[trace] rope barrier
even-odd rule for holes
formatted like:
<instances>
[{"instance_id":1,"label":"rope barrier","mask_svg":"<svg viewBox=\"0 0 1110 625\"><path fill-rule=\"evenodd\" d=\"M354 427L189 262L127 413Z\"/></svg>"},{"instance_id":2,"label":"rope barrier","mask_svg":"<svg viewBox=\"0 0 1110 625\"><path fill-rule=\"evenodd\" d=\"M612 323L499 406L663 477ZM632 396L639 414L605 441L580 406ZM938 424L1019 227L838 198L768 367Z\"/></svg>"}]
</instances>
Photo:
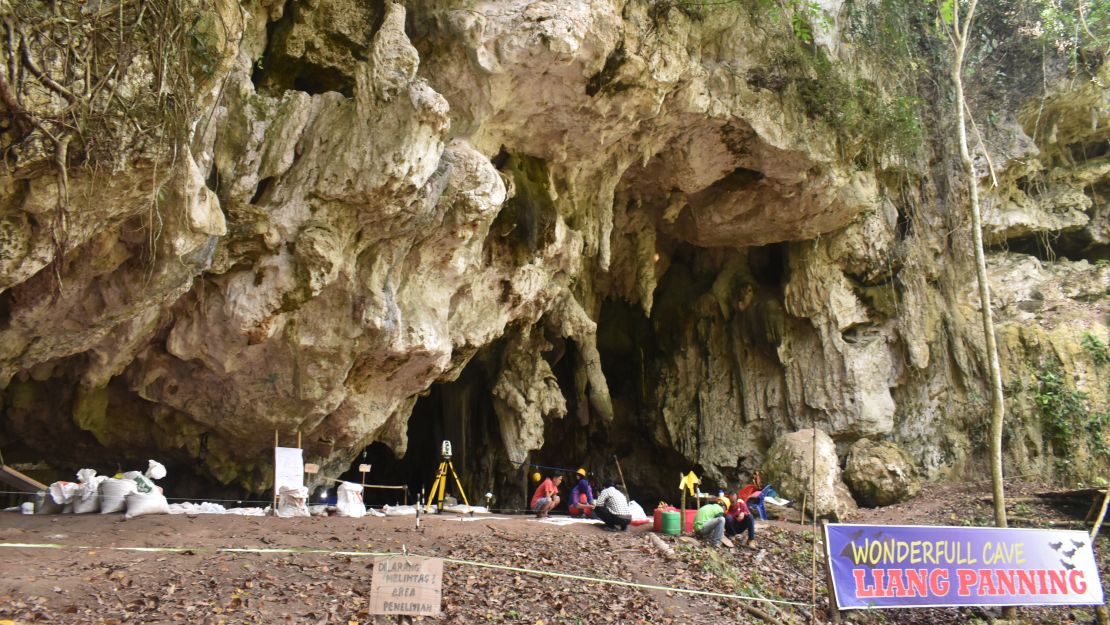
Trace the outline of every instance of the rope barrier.
<instances>
[{"instance_id":1,"label":"rope barrier","mask_svg":"<svg viewBox=\"0 0 1110 625\"><path fill-rule=\"evenodd\" d=\"M272 505L270 500L254 500L194 498L166 497L168 501L195 502L227 503L228 502L242 504L261 504L264 506ZM534 510L526 508L488 508L489 513L517 514L534 514ZM29 493L21 491L0 491L0 495L20 495L28 497L34 497L35 493ZM402 490L404 486L381 486L380 488ZM369 509L380 509L385 506L365 506ZM365 485L369 488L374 485Z\"/></svg>"},{"instance_id":2,"label":"rope barrier","mask_svg":"<svg viewBox=\"0 0 1110 625\"><path fill-rule=\"evenodd\" d=\"M543 465L531 463L520 462L520 463L511 460L508 462L518 469L524 466L529 466L529 467L553 470L558 471L562 471L570 473L577 471L577 469Z\"/></svg>"},{"instance_id":3,"label":"rope barrier","mask_svg":"<svg viewBox=\"0 0 1110 625\"><path fill-rule=\"evenodd\" d=\"M104 547L68 545L53 543L0 543L0 548L50 549L71 550L111 550L154 553L163 552L169 553L200 552L311 555L326 555L360 557L416 557L435 558L440 556L427 556L411 552L379 552L294 548L230 548L184 547ZM445 562L461 565L543 576L628 587L646 590L665 591L718 598L792 606L809 607L809 603L779 599L665 586L535 569L470 560L451 558L440 558Z\"/></svg>"}]
</instances>

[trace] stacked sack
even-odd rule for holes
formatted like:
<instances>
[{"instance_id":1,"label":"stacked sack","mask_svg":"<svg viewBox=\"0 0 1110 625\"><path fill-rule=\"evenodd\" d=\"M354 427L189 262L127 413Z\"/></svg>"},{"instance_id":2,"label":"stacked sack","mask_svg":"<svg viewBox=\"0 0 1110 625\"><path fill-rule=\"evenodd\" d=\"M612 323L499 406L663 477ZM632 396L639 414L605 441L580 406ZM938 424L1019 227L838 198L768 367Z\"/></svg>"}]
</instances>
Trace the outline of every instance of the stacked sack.
<instances>
[{"instance_id":1,"label":"stacked sack","mask_svg":"<svg viewBox=\"0 0 1110 625\"><path fill-rule=\"evenodd\" d=\"M78 482L57 481L51 484L47 492L43 494L43 499L37 510L41 514L64 513L90 513L99 511L99 503L98 494L99 486L106 477L96 475L95 469L82 469L77 472Z\"/></svg>"},{"instance_id":2,"label":"stacked sack","mask_svg":"<svg viewBox=\"0 0 1110 625\"><path fill-rule=\"evenodd\" d=\"M62 481L54 482L43 496L42 502L38 508L40 514L61 513L107 513L126 512L125 519L150 514L169 514L168 502L154 481L166 477L166 467L154 460L149 460L147 472L130 471L114 478L97 475L94 469L83 469L77 472L77 483Z\"/></svg>"},{"instance_id":3,"label":"stacked sack","mask_svg":"<svg viewBox=\"0 0 1110 625\"><path fill-rule=\"evenodd\" d=\"M132 480L136 485L135 491L126 495L126 510L125 519L130 519L140 516L155 514L169 514L169 504L162 491L153 481L164 478L166 474L166 468L155 460L149 460L147 472L141 474L135 470L123 474L122 478Z\"/></svg>"},{"instance_id":4,"label":"stacked sack","mask_svg":"<svg viewBox=\"0 0 1110 625\"><path fill-rule=\"evenodd\" d=\"M108 477L104 476L97 476L95 469L83 469L77 472L78 484L74 498L72 512L77 514L94 513L100 511L99 486Z\"/></svg>"},{"instance_id":5,"label":"stacked sack","mask_svg":"<svg viewBox=\"0 0 1110 625\"><path fill-rule=\"evenodd\" d=\"M309 517L310 513L307 505L308 493L308 489L304 487L283 486L279 488L278 504L275 515L282 518L303 517Z\"/></svg>"},{"instance_id":6,"label":"stacked sack","mask_svg":"<svg viewBox=\"0 0 1110 625\"><path fill-rule=\"evenodd\" d=\"M363 497L363 487L362 485L344 481L337 487L337 500L336 507L338 516L359 518L363 517L366 513Z\"/></svg>"}]
</instances>

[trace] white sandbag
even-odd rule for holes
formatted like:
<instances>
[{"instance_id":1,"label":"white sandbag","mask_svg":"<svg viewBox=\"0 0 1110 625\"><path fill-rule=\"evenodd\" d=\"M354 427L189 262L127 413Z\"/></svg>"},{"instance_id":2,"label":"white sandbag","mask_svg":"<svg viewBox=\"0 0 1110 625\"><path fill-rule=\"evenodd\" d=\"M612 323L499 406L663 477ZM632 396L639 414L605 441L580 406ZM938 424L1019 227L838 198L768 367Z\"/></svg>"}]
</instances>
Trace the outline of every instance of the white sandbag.
<instances>
[{"instance_id":1,"label":"white sandbag","mask_svg":"<svg viewBox=\"0 0 1110 625\"><path fill-rule=\"evenodd\" d=\"M101 514L124 512L127 506L126 497L130 494L138 492L136 483L129 479L108 478L101 482L99 488L100 510Z\"/></svg>"},{"instance_id":2,"label":"white sandbag","mask_svg":"<svg viewBox=\"0 0 1110 625\"><path fill-rule=\"evenodd\" d=\"M382 510L386 516L412 516L416 515L417 511L415 506L408 505L394 506L384 505Z\"/></svg>"},{"instance_id":3,"label":"white sandbag","mask_svg":"<svg viewBox=\"0 0 1110 625\"><path fill-rule=\"evenodd\" d=\"M367 510L367 514L371 516L378 517L384 517L388 515L376 509L371 508Z\"/></svg>"},{"instance_id":4,"label":"white sandbag","mask_svg":"<svg viewBox=\"0 0 1110 625\"><path fill-rule=\"evenodd\" d=\"M57 514L62 512L62 505L54 501L52 495L47 491L39 491L35 497L35 510L36 514Z\"/></svg>"},{"instance_id":5,"label":"white sandbag","mask_svg":"<svg viewBox=\"0 0 1110 625\"><path fill-rule=\"evenodd\" d=\"M96 513L100 511L100 502L96 492L96 485L92 484L89 488L85 489L85 492L90 494L80 496L74 500L72 504L73 508L73 513L80 514Z\"/></svg>"},{"instance_id":6,"label":"white sandbag","mask_svg":"<svg viewBox=\"0 0 1110 625\"><path fill-rule=\"evenodd\" d=\"M159 480L165 477L167 472L165 467L160 463L152 459L148 461L148 469L143 475L153 481Z\"/></svg>"},{"instance_id":7,"label":"white sandbag","mask_svg":"<svg viewBox=\"0 0 1110 625\"><path fill-rule=\"evenodd\" d=\"M279 489L278 506L276 512L276 516L283 518L302 517L309 517L310 513L307 506L308 490L306 487L297 487L283 486Z\"/></svg>"},{"instance_id":8,"label":"white sandbag","mask_svg":"<svg viewBox=\"0 0 1110 625\"><path fill-rule=\"evenodd\" d=\"M107 478L103 476L97 477L95 469L82 469L77 472L79 483L76 494L72 502L74 507L73 512L78 514L93 513L100 511L100 502L98 496L99 485Z\"/></svg>"},{"instance_id":9,"label":"white sandbag","mask_svg":"<svg viewBox=\"0 0 1110 625\"><path fill-rule=\"evenodd\" d=\"M131 519L140 516L156 514L169 514L169 504L165 497L159 493L144 493L139 492L128 494L126 498L127 509L124 519Z\"/></svg>"},{"instance_id":10,"label":"white sandbag","mask_svg":"<svg viewBox=\"0 0 1110 625\"><path fill-rule=\"evenodd\" d=\"M314 505L308 506L310 516L319 517L325 517L329 516L329 506L325 504Z\"/></svg>"},{"instance_id":11,"label":"white sandbag","mask_svg":"<svg viewBox=\"0 0 1110 625\"><path fill-rule=\"evenodd\" d=\"M636 501L630 501L629 506L631 521L643 521L649 519L642 507Z\"/></svg>"},{"instance_id":12,"label":"white sandbag","mask_svg":"<svg viewBox=\"0 0 1110 625\"><path fill-rule=\"evenodd\" d=\"M63 506L72 502L79 488L79 484L63 481L59 481L52 483L49 487L49 494L52 500L56 503Z\"/></svg>"},{"instance_id":13,"label":"white sandbag","mask_svg":"<svg viewBox=\"0 0 1110 625\"><path fill-rule=\"evenodd\" d=\"M366 510L363 499L363 487L359 484L348 482L342 482L337 489L337 500L336 507L338 516L358 518L365 516Z\"/></svg>"},{"instance_id":14,"label":"white sandbag","mask_svg":"<svg viewBox=\"0 0 1110 625\"><path fill-rule=\"evenodd\" d=\"M142 473L135 471L128 471L121 477L134 481L136 485L137 492L141 494L152 493L156 493L160 492L152 481Z\"/></svg>"}]
</instances>

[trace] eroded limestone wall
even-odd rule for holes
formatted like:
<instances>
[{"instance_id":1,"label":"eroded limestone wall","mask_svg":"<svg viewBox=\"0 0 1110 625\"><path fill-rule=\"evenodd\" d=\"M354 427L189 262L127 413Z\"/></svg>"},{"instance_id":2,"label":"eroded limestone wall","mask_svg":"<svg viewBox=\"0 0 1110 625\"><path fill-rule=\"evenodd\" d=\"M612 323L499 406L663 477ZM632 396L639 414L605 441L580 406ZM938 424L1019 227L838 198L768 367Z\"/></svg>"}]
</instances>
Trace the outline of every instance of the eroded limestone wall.
<instances>
[{"instance_id":1,"label":"eroded limestone wall","mask_svg":"<svg viewBox=\"0 0 1110 625\"><path fill-rule=\"evenodd\" d=\"M971 474L984 449L985 370L960 180L946 151L942 99L917 109L938 126L922 131L920 152L899 152L896 138L916 128L882 124L907 87L836 18L804 47L774 21L747 6L695 10L660 1L494 2L323 0L312 4L225 0L198 9L209 73L192 85L197 107L186 140L166 152L137 153L120 169L69 168L67 245L53 246L59 175L30 154L13 160L0 191L0 372L4 442L67 466L156 453L222 482L265 489L272 432L301 433L309 456L337 475L372 441L406 452L409 416L420 396L477 365L498 425L482 441L501 441L480 472L490 476L538 453L601 466L620 452L632 481L654 488L671 481L671 471L694 465L713 479L735 479L760 465L769 446L783 434L814 425L829 432L842 455L859 438L896 440L931 478ZM991 162L981 162L996 311L1011 402L1009 470L1084 479L1105 463L1102 428L1080 423L1077 447L1062 446L1059 417L1045 425L1043 375L1052 366L1094 413L1107 411L1107 288L1107 214L1106 91L1098 81L1077 82L1060 72L1044 98L1010 97L983 134ZM1070 455L1097 460L1088 473L1059 462ZM39 93L30 81L14 91L29 102ZM1043 244L1057 239L1068 255L1053 258ZM58 435L75 442L63 450L50 447ZM831 4L821 10L838 19L845 9Z\"/></svg>"}]
</instances>

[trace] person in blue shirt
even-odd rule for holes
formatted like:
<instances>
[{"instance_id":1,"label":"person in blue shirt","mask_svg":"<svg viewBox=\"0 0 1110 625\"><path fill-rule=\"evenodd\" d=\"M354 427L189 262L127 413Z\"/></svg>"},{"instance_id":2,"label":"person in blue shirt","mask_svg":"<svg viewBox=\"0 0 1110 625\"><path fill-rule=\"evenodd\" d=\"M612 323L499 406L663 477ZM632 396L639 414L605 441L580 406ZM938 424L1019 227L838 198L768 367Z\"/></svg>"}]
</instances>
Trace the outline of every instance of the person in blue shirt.
<instances>
[{"instance_id":1,"label":"person in blue shirt","mask_svg":"<svg viewBox=\"0 0 1110 625\"><path fill-rule=\"evenodd\" d=\"M582 516L583 517L588 517L592 516L594 508L594 498L591 487L587 479L587 471L583 468L579 468L576 473L579 478L578 482L571 491L569 502L568 511L572 517Z\"/></svg>"}]
</instances>

